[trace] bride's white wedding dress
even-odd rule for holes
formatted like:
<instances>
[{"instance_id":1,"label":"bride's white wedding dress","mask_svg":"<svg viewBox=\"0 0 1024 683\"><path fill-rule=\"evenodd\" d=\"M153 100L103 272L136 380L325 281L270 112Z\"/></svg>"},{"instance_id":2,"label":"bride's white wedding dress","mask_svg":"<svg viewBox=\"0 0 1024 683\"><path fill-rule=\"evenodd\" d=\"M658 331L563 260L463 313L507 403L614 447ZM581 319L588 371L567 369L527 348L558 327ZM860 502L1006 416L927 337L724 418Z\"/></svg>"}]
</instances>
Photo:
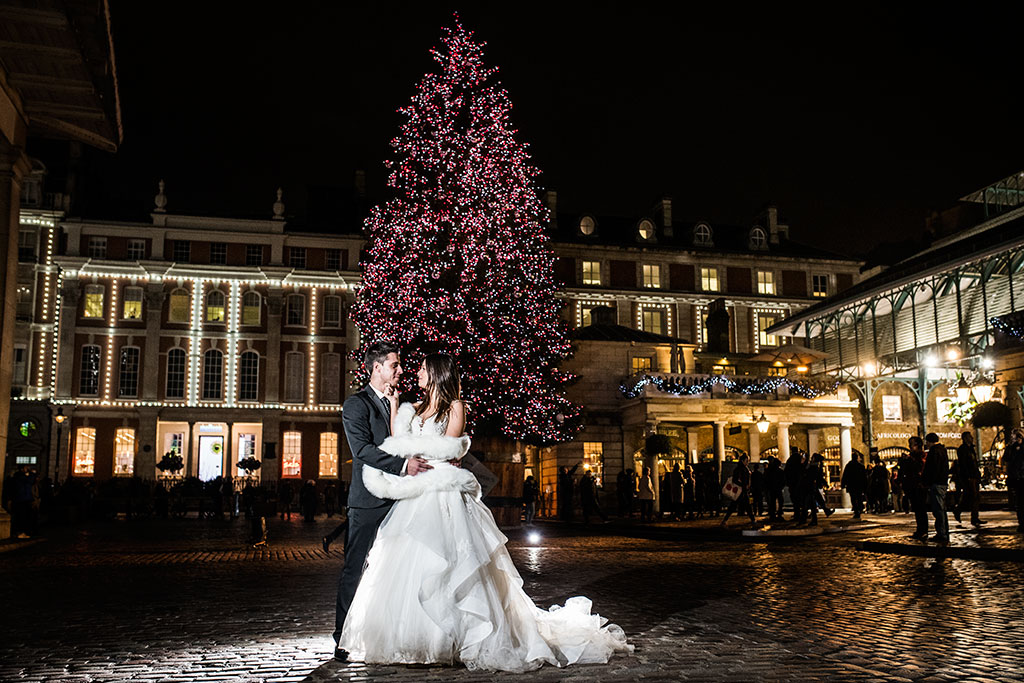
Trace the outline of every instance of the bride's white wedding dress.
<instances>
[{"instance_id":1,"label":"bride's white wedding dress","mask_svg":"<svg viewBox=\"0 0 1024 683\"><path fill-rule=\"evenodd\" d=\"M444 437L445 425L430 418L423 422L409 403L399 408L395 434L381 445L382 450L406 457L423 453L435 469L414 476L398 477L364 466L366 488L380 497L398 498L379 529L347 617L339 646L349 651L351 659L371 663L463 663L467 668L521 672L539 668L545 663L561 666L577 663L606 663L615 652L632 652L622 629L590 611L591 601L581 596L568 599L565 606L542 610L532 602L505 546L507 539L497 527L489 510L479 499L479 486L471 473L446 462L467 452L469 437Z\"/></svg>"}]
</instances>

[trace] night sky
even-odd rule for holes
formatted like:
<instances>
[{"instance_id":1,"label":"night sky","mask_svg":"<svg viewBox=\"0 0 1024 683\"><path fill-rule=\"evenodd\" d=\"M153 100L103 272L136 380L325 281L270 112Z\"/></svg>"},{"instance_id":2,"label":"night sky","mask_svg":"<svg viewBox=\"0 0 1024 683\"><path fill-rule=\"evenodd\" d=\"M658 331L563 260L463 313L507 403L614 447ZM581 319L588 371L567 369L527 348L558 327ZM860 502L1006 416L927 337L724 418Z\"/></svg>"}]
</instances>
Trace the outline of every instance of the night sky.
<instances>
[{"instance_id":1,"label":"night sky","mask_svg":"<svg viewBox=\"0 0 1024 683\"><path fill-rule=\"evenodd\" d=\"M1020 88L1019 19L998 6L923 4L897 10L833 5L781 10L722 3L703 11L686 2L667 10L662 3L373 3L362 8L346 3L144 2L113 0L111 8L125 135L117 155L88 152L77 212L89 217L147 220L159 178L166 179L170 212L270 217L275 187L283 185L288 213L308 217L310 197L349 194L355 169L365 169L370 201L386 198L382 162L401 119L394 111L408 101L420 76L432 65L428 53L454 9L482 41L514 103L513 118L542 172L541 185L559 192L560 211L639 216L663 194L673 196L676 220L748 224L762 205L774 200L796 239L837 250L863 252L875 242L917 236L931 210L947 208L972 190L1024 168L1016 93ZM351 233L359 227L348 217L334 228ZM314 212L330 217L332 207L321 200Z\"/></svg>"}]
</instances>

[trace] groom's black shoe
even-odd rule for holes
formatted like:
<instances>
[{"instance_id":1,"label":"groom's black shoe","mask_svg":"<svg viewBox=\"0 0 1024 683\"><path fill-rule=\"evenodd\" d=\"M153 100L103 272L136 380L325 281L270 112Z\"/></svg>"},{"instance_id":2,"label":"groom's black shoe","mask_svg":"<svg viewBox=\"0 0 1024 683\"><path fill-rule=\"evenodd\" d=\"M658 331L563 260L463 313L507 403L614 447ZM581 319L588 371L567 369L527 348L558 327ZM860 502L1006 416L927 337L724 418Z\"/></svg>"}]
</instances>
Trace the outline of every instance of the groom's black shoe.
<instances>
[{"instance_id":1,"label":"groom's black shoe","mask_svg":"<svg viewBox=\"0 0 1024 683\"><path fill-rule=\"evenodd\" d=\"M347 650L340 648L336 648L334 655L334 660L341 662L349 662L349 653Z\"/></svg>"},{"instance_id":2,"label":"groom's black shoe","mask_svg":"<svg viewBox=\"0 0 1024 683\"><path fill-rule=\"evenodd\" d=\"M325 553L329 553L329 549L331 542L330 536L325 536L322 540L322 547Z\"/></svg>"}]
</instances>

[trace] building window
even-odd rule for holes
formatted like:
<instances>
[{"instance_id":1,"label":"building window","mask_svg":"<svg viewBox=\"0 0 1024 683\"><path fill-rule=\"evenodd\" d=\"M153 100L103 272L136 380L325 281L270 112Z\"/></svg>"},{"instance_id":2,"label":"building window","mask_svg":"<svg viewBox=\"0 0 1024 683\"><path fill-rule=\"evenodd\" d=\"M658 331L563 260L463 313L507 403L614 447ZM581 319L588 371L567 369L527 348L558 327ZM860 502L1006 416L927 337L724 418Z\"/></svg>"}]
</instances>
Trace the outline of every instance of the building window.
<instances>
[{"instance_id":1,"label":"building window","mask_svg":"<svg viewBox=\"0 0 1024 683\"><path fill-rule=\"evenodd\" d=\"M36 254L36 232L33 230L19 230L18 257L19 261L34 261Z\"/></svg>"},{"instance_id":2,"label":"building window","mask_svg":"<svg viewBox=\"0 0 1024 683\"><path fill-rule=\"evenodd\" d=\"M129 239L127 246L128 258L131 260L143 260L146 256L146 241L143 239Z\"/></svg>"},{"instance_id":3,"label":"building window","mask_svg":"<svg viewBox=\"0 0 1024 683\"><path fill-rule=\"evenodd\" d=\"M584 442L583 468L593 474L596 486L601 486L603 478L603 442Z\"/></svg>"},{"instance_id":4,"label":"building window","mask_svg":"<svg viewBox=\"0 0 1024 683\"><path fill-rule=\"evenodd\" d=\"M240 358L239 371L239 393L238 397L240 401L254 401L258 400L259 367L259 356L257 352L249 350L242 353Z\"/></svg>"},{"instance_id":5,"label":"building window","mask_svg":"<svg viewBox=\"0 0 1024 683\"><path fill-rule=\"evenodd\" d=\"M167 355L166 392L166 398L173 399L179 399L184 398L185 389L186 354L183 349L177 348L169 350Z\"/></svg>"},{"instance_id":6,"label":"building window","mask_svg":"<svg viewBox=\"0 0 1024 683\"><path fill-rule=\"evenodd\" d=\"M660 270L660 266L644 264L642 267L643 275L643 286L647 288L661 288Z\"/></svg>"},{"instance_id":7,"label":"building window","mask_svg":"<svg viewBox=\"0 0 1024 683\"><path fill-rule=\"evenodd\" d=\"M711 227L705 223L701 223L694 227L694 244L701 246L713 246L713 233Z\"/></svg>"},{"instance_id":8,"label":"building window","mask_svg":"<svg viewBox=\"0 0 1024 683\"><path fill-rule=\"evenodd\" d=\"M14 347L14 361L12 379L12 384L17 385L24 385L27 381L27 347L19 345Z\"/></svg>"},{"instance_id":9,"label":"building window","mask_svg":"<svg viewBox=\"0 0 1024 683\"><path fill-rule=\"evenodd\" d=\"M341 298L336 295L328 295L323 298L323 327L340 327L341 323Z\"/></svg>"},{"instance_id":10,"label":"building window","mask_svg":"<svg viewBox=\"0 0 1024 683\"><path fill-rule=\"evenodd\" d=\"M601 285L601 269L600 262L596 261L582 261L582 283L585 285Z\"/></svg>"},{"instance_id":11,"label":"building window","mask_svg":"<svg viewBox=\"0 0 1024 683\"><path fill-rule=\"evenodd\" d=\"M215 242L210 244L210 263L214 265L226 265L226 257L227 247L226 243L219 243Z\"/></svg>"},{"instance_id":12,"label":"building window","mask_svg":"<svg viewBox=\"0 0 1024 683\"><path fill-rule=\"evenodd\" d=\"M901 397L897 395L882 395L882 413L884 422L903 422L902 404Z\"/></svg>"},{"instance_id":13,"label":"building window","mask_svg":"<svg viewBox=\"0 0 1024 683\"><path fill-rule=\"evenodd\" d=\"M290 403L299 403L303 402L303 389L305 381L305 354L298 352L287 352L285 360L285 382L284 401Z\"/></svg>"},{"instance_id":14,"label":"building window","mask_svg":"<svg viewBox=\"0 0 1024 683\"><path fill-rule=\"evenodd\" d=\"M88 241L88 256L91 258L106 258L107 250L107 238L103 237L91 236Z\"/></svg>"},{"instance_id":15,"label":"building window","mask_svg":"<svg viewBox=\"0 0 1024 683\"><path fill-rule=\"evenodd\" d=\"M170 293L170 299L168 321L174 323L185 323L189 322L189 312L190 300L188 292L183 289L176 289Z\"/></svg>"},{"instance_id":16,"label":"building window","mask_svg":"<svg viewBox=\"0 0 1024 683\"><path fill-rule=\"evenodd\" d=\"M654 238L655 234L655 225L649 220L644 219L638 225L638 235L641 240L650 240Z\"/></svg>"},{"instance_id":17,"label":"building window","mask_svg":"<svg viewBox=\"0 0 1024 683\"><path fill-rule=\"evenodd\" d=\"M98 284L85 285L83 316L89 318L103 318L104 312L105 286Z\"/></svg>"},{"instance_id":18,"label":"building window","mask_svg":"<svg viewBox=\"0 0 1024 683\"><path fill-rule=\"evenodd\" d=\"M815 297L821 297L823 298L828 296L828 275L812 275L812 295Z\"/></svg>"},{"instance_id":19,"label":"building window","mask_svg":"<svg viewBox=\"0 0 1024 683\"><path fill-rule=\"evenodd\" d=\"M248 244L246 250L246 266L253 267L259 267L263 265L263 245L253 244Z\"/></svg>"},{"instance_id":20,"label":"building window","mask_svg":"<svg viewBox=\"0 0 1024 683\"><path fill-rule=\"evenodd\" d=\"M187 240L174 240L172 250L173 260L176 262L181 262L188 263L190 260L190 242Z\"/></svg>"},{"instance_id":21,"label":"building window","mask_svg":"<svg viewBox=\"0 0 1024 683\"><path fill-rule=\"evenodd\" d=\"M758 331L758 338L759 346L778 346L779 342L777 335L767 333L766 330L777 322L777 316L774 314L757 313Z\"/></svg>"},{"instance_id":22,"label":"building window","mask_svg":"<svg viewBox=\"0 0 1024 683\"><path fill-rule=\"evenodd\" d=\"M776 289L774 277L774 272L770 271L757 271L757 285L759 294L776 295Z\"/></svg>"},{"instance_id":23,"label":"building window","mask_svg":"<svg viewBox=\"0 0 1024 683\"><path fill-rule=\"evenodd\" d=\"M242 324L248 326L259 325L261 321L261 308L262 298L258 292L250 290L246 292L243 298L243 303Z\"/></svg>"},{"instance_id":24,"label":"building window","mask_svg":"<svg viewBox=\"0 0 1024 683\"><path fill-rule=\"evenodd\" d=\"M324 478L338 478L338 434L335 432L321 432L320 437L319 468L319 477Z\"/></svg>"},{"instance_id":25,"label":"building window","mask_svg":"<svg viewBox=\"0 0 1024 683\"><path fill-rule=\"evenodd\" d=\"M135 443L135 430L132 428L117 428L115 435L114 462L114 476L132 476L134 469Z\"/></svg>"},{"instance_id":26,"label":"building window","mask_svg":"<svg viewBox=\"0 0 1024 683\"><path fill-rule=\"evenodd\" d=\"M86 345L82 347L81 354L80 382L79 393L84 396L93 396L98 394L98 389L100 374L100 366L101 350L98 345Z\"/></svg>"},{"instance_id":27,"label":"building window","mask_svg":"<svg viewBox=\"0 0 1024 683\"><path fill-rule=\"evenodd\" d=\"M768 243L767 236L764 229L759 226L755 226L750 233L749 247L753 250L763 250L767 248Z\"/></svg>"},{"instance_id":28,"label":"building window","mask_svg":"<svg viewBox=\"0 0 1024 683\"><path fill-rule=\"evenodd\" d=\"M666 327L665 323L666 313L664 310L653 308L644 308L641 313L641 323L643 331L649 332L662 335L666 334Z\"/></svg>"},{"instance_id":29,"label":"building window","mask_svg":"<svg viewBox=\"0 0 1024 683\"><path fill-rule=\"evenodd\" d=\"M711 267L701 267L701 287L703 291L714 292L720 291L720 285L717 268Z\"/></svg>"},{"instance_id":30,"label":"building window","mask_svg":"<svg viewBox=\"0 0 1024 683\"><path fill-rule=\"evenodd\" d=\"M289 247L289 267L304 269L306 266L306 249L303 247Z\"/></svg>"},{"instance_id":31,"label":"building window","mask_svg":"<svg viewBox=\"0 0 1024 683\"><path fill-rule=\"evenodd\" d=\"M140 351L139 347L128 346L121 348L119 374L119 396L126 397L135 397L138 393L139 363L140 357Z\"/></svg>"},{"instance_id":32,"label":"building window","mask_svg":"<svg viewBox=\"0 0 1024 683\"><path fill-rule=\"evenodd\" d=\"M225 296L220 290L212 290L207 296L206 302L207 304L207 313L206 318L207 322L223 323L225 320Z\"/></svg>"},{"instance_id":33,"label":"building window","mask_svg":"<svg viewBox=\"0 0 1024 683\"><path fill-rule=\"evenodd\" d=\"M328 249L326 252L326 266L327 270L341 270L341 265L342 261L340 249Z\"/></svg>"},{"instance_id":34,"label":"building window","mask_svg":"<svg viewBox=\"0 0 1024 683\"><path fill-rule=\"evenodd\" d=\"M649 357L634 357L631 359L632 371L633 374L652 371L652 359Z\"/></svg>"},{"instance_id":35,"label":"building window","mask_svg":"<svg viewBox=\"0 0 1024 683\"><path fill-rule=\"evenodd\" d=\"M123 301L122 318L129 320L137 320L141 319L143 300L143 289L140 287L126 287L123 291Z\"/></svg>"},{"instance_id":36,"label":"building window","mask_svg":"<svg viewBox=\"0 0 1024 683\"><path fill-rule=\"evenodd\" d=\"M581 218L579 225L579 229L582 234L588 236L594 233L596 225L594 219L588 215Z\"/></svg>"},{"instance_id":37,"label":"building window","mask_svg":"<svg viewBox=\"0 0 1024 683\"><path fill-rule=\"evenodd\" d=\"M205 400L219 400L222 396L223 355L218 349L209 349L204 353L203 360L203 383L202 398Z\"/></svg>"},{"instance_id":38,"label":"building window","mask_svg":"<svg viewBox=\"0 0 1024 683\"><path fill-rule=\"evenodd\" d=\"M320 358L319 366L321 387L320 392L320 403L325 404L339 404L341 400L341 355L337 353L323 353Z\"/></svg>"},{"instance_id":39,"label":"building window","mask_svg":"<svg viewBox=\"0 0 1024 683\"><path fill-rule=\"evenodd\" d=\"M76 433L74 454L73 455L72 470L73 474L77 476L91 476L94 474L95 462L95 444L96 432L95 428L89 427L79 427Z\"/></svg>"},{"instance_id":40,"label":"building window","mask_svg":"<svg viewBox=\"0 0 1024 683\"><path fill-rule=\"evenodd\" d=\"M288 296L287 305L286 324L290 326L304 326L305 301L305 296L301 294L292 294Z\"/></svg>"},{"instance_id":41,"label":"building window","mask_svg":"<svg viewBox=\"0 0 1024 683\"><path fill-rule=\"evenodd\" d=\"M289 431L283 433L282 464L282 478L299 478L301 475L301 462L302 458L301 445L301 433L297 431Z\"/></svg>"}]
</instances>

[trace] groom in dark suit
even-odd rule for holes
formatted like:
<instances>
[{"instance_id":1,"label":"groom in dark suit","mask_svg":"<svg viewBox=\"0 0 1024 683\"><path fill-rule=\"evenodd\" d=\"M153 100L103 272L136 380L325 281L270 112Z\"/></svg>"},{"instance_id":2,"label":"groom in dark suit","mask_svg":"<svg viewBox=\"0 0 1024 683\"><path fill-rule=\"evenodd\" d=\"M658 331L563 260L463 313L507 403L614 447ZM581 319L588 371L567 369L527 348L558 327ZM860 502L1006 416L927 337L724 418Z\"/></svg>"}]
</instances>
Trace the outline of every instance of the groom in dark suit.
<instances>
[{"instance_id":1,"label":"groom in dark suit","mask_svg":"<svg viewBox=\"0 0 1024 683\"><path fill-rule=\"evenodd\" d=\"M367 348L364 357L364 366L370 375L368 386L348 398L343 405L343 426L352 457L352 478L348 499L348 529L345 544L345 563L339 580L336 607L335 643L339 643L346 616L359 583L367 555L373 543L377 530L394 501L378 498L367 491L363 483L362 468L367 465L394 475L414 475L432 467L420 458L406 459L388 454L377 447L391 434L391 411L388 397L397 391L398 380L402 372L397 346L387 342L377 342ZM348 661L348 652L336 647L335 660Z\"/></svg>"}]
</instances>

